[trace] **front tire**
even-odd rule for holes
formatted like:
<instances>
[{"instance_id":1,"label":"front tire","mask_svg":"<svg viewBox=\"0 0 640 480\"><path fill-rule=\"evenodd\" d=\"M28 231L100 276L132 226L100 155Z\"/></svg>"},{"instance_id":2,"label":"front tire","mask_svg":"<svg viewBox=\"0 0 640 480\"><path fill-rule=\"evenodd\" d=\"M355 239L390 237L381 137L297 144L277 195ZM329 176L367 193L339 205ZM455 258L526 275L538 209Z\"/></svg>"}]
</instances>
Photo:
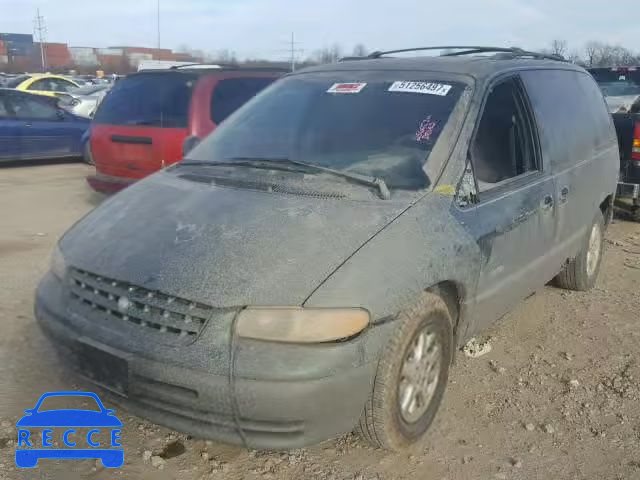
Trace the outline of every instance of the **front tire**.
<instances>
[{"instance_id":1,"label":"front tire","mask_svg":"<svg viewBox=\"0 0 640 480\"><path fill-rule=\"evenodd\" d=\"M411 309L400 316L398 324L380 357L372 391L356 428L356 432L373 446L395 451L403 449L420 440L428 430L440 405L446 387L452 355L453 341L451 316L443 299L427 291Z\"/></svg>"},{"instance_id":2,"label":"front tire","mask_svg":"<svg viewBox=\"0 0 640 480\"><path fill-rule=\"evenodd\" d=\"M559 287L576 291L586 291L591 289L595 285L601 266L604 250L604 217L599 211L587 234L582 247L579 253L575 258L568 261L556 278L556 282Z\"/></svg>"}]
</instances>

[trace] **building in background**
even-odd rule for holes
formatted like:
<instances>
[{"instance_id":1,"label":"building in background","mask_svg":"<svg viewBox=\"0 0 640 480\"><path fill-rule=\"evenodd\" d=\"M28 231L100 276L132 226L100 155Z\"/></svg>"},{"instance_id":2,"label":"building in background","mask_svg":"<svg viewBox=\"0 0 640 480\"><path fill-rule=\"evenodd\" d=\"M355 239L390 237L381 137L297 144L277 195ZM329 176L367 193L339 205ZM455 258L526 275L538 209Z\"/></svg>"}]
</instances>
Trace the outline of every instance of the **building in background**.
<instances>
[{"instance_id":1,"label":"building in background","mask_svg":"<svg viewBox=\"0 0 640 480\"><path fill-rule=\"evenodd\" d=\"M157 60L198 63L204 61L187 53L175 53L169 49L129 46L118 46L106 48L82 47L74 47L64 43L48 43L43 43L46 70L53 72L64 72L72 69L77 70L103 70L108 73L126 73L136 70L141 62ZM33 41L33 35L26 34L0 33L0 71L4 70L16 72L34 72L42 70L42 62L40 44Z\"/></svg>"},{"instance_id":2,"label":"building in background","mask_svg":"<svg viewBox=\"0 0 640 480\"><path fill-rule=\"evenodd\" d=\"M8 62L8 58L7 51L4 41L0 40L0 65L9 63Z\"/></svg>"},{"instance_id":3,"label":"building in background","mask_svg":"<svg viewBox=\"0 0 640 480\"><path fill-rule=\"evenodd\" d=\"M4 53L0 53L0 63L4 63L9 67L13 69L25 71L31 69L32 57L35 49L32 34L0 33L0 41L3 45L0 48Z\"/></svg>"},{"instance_id":4,"label":"building in background","mask_svg":"<svg viewBox=\"0 0 640 480\"><path fill-rule=\"evenodd\" d=\"M91 47L70 47L69 49L72 60L75 65L81 67L97 67L99 64L98 58L96 54L96 49Z\"/></svg>"},{"instance_id":5,"label":"building in background","mask_svg":"<svg viewBox=\"0 0 640 480\"><path fill-rule=\"evenodd\" d=\"M68 45L65 43L51 43L47 42L42 44L44 54L46 70L53 70L57 71L67 69L73 67L73 62ZM32 55L36 61L41 59L40 53L41 44L36 42L34 45L34 51Z\"/></svg>"}]
</instances>

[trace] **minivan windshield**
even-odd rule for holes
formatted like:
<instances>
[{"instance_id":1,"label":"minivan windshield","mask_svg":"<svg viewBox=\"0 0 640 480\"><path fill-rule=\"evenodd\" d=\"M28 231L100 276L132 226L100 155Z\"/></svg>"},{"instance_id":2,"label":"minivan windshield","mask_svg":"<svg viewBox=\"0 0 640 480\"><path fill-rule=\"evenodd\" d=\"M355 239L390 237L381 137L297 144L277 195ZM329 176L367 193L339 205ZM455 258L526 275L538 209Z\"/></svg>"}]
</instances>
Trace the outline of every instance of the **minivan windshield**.
<instances>
[{"instance_id":1,"label":"minivan windshield","mask_svg":"<svg viewBox=\"0 0 640 480\"><path fill-rule=\"evenodd\" d=\"M381 179L391 188L416 190L427 187L430 182L422 168L465 87L462 83L426 78L407 72L384 75L380 72L354 72L307 73L284 78L276 82L232 115L211 135L189 153L186 158L189 162L229 162L251 159L267 161L289 159Z\"/></svg>"},{"instance_id":2,"label":"minivan windshield","mask_svg":"<svg viewBox=\"0 0 640 480\"><path fill-rule=\"evenodd\" d=\"M168 72L134 74L117 82L101 104L93 120L93 123L115 125L134 125L173 128L186 128L192 88L195 84L196 76L188 73Z\"/></svg>"}]
</instances>

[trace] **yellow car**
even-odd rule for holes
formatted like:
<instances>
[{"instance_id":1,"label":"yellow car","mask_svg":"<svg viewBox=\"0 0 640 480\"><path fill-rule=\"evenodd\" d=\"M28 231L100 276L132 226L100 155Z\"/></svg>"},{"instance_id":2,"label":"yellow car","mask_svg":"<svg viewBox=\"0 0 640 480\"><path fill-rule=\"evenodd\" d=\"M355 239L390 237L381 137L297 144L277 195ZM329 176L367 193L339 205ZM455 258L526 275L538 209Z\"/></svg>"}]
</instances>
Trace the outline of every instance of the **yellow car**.
<instances>
[{"instance_id":1,"label":"yellow car","mask_svg":"<svg viewBox=\"0 0 640 480\"><path fill-rule=\"evenodd\" d=\"M62 76L49 74L28 74L12 79L6 86L31 93L55 97L60 93L64 93L78 87L78 84Z\"/></svg>"}]
</instances>

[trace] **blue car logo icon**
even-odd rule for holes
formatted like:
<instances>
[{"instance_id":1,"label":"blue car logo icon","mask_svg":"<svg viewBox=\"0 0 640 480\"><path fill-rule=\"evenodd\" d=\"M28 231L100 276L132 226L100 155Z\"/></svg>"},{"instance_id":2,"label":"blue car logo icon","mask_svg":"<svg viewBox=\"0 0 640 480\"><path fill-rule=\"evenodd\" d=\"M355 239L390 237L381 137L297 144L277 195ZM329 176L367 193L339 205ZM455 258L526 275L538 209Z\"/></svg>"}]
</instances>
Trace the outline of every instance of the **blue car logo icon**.
<instances>
[{"instance_id":1,"label":"blue car logo icon","mask_svg":"<svg viewBox=\"0 0 640 480\"><path fill-rule=\"evenodd\" d=\"M91 392L60 391L46 393L42 395L34 408L25 410L26 415L17 422L18 432L18 444L15 454L16 466L23 468L31 468L36 466L39 459L100 459L105 468L120 468L124 462L124 454L120 442L122 422L114 415L114 410L105 408L97 395ZM44 400L51 397L91 397L99 407L99 411L80 409L62 409L39 411ZM52 434L54 428L64 430L62 436L63 442L67 449L53 449ZM109 448L97 440L97 436L104 430L109 430ZM75 428L90 429L85 435L81 435ZM42 428L41 438L31 429ZM76 448L76 445L86 443L90 448Z\"/></svg>"}]
</instances>

